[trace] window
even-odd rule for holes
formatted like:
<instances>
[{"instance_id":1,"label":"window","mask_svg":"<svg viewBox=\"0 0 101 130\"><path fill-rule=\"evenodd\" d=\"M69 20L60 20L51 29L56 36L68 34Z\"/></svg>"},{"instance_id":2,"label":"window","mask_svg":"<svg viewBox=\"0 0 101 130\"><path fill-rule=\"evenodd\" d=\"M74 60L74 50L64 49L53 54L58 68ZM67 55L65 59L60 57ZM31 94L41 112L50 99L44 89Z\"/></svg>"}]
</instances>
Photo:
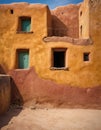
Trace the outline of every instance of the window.
<instances>
[{"instance_id":1,"label":"window","mask_svg":"<svg viewBox=\"0 0 101 130\"><path fill-rule=\"evenodd\" d=\"M52 68L56 68L59 69L60 68L61 69L66 68L66 50L68 49L64 48L56 48L52 49L52 66L51 64Z\"/></svg>"},{"instance_id":2,"label":"window","mask_svg":"<svg viewBox=\"0 0 101 130\"><path fill-rule=\"evenodd\" d=\"M12 15L14 13L13 9L11 9L10 12Z\"/></svg>"},{"instance_id":3,"label":"window","mask_svg":"<svg viewBox=\"0 0 101 130\"><path fill-rule=\"evenodd\" d=\"M82 24L80 27L80 34L82 37Z\"/></svg>"},{"instance_id":4,"label":"window","mask_svg":"<svg viewBox=\"0 0 101 130\"><path fill-rule=\"evenodd\" d=\"M88 52L87 52L83 54L83 61L89 61L89 57L90 53Z\"/></svg>"},{"instance_id":5,"label":"window","mask_svg":"<svg viewBox=\"0 0 101 130\"><path fill-rule=\"evenodd\" d=\"M18 31L25 32L30 32L31 28L31 18L29 17L20 17L19 20L18 27Z\"/></svg>"},{"instance_id":6,"label":"window","mask_svg":"<svg viewBox=\"0 0 101 130\"><path fill-rule=\"evenodd\" d=\"M28 49L24 50L21 49L17 50L17 59L18 65L18 69L25 69L29 67L29 50Z\"/></svg>"},{"instance_id":7,"label":"window","mask_svg":"<svg viewBox=\"0 0 101 130\"><path fill-rule=\"evenodd\" d=\"M82 11L80 11L80 16L82 16Z\"/></svg>"}]
</instances>

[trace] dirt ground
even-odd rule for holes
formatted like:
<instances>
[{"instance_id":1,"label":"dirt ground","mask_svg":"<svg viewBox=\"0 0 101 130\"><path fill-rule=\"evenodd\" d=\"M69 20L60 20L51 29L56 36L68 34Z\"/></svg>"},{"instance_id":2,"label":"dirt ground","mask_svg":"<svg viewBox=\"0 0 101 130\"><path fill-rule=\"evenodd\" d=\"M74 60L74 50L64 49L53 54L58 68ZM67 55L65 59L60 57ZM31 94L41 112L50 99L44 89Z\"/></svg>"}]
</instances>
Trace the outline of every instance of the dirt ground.
<instances>
[{"instance_id":1,"label":"dirt ground","mask_svg":"<svg viewBox=\"0 0 101 130\"><path fill-rule=\"evenodd\" d=\"M20 109L22 108L15 108L11 109L4 115L0 117L0 130L101 130L101 110L97 110L81 109L65 109L61 108L57 109L50 108L52 109L42 109L26 108Z\"/></svg>"}]
</instances>

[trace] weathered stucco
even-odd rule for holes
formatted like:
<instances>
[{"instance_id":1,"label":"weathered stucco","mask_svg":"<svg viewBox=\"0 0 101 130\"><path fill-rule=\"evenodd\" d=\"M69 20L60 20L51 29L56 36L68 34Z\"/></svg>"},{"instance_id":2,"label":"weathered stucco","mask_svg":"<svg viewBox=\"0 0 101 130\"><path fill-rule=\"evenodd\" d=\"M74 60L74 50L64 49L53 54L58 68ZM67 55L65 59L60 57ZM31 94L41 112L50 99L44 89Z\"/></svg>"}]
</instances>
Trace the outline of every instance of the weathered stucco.
<instances>
[{"instance_id":1,"label":"weathered stucco","mask_svg":"<svg viewBox=\"0 0 101 130\"><path fill-rule=\"evenodd\" d=\"M45 37L43 40L46 42L68 42L75 45L89 45L93 44L93 42L90 38L88 39L78 39L65 36L63 37L56 36L52 36L50 37Z\"/></svg>"},{"instance_id":2,"label":"weathered stucco","mask_svg":"<svg viewBox=\"0 0 101 130\"><path fill-rule=\"evenodd\" d=\"M95 91L96 94L101 92L100 87L101 87L101 32L100 32L100 28L101 28L100 22L101 23L101 17L100 16L101 9L100 10L101 2L99 0L95 7L90 6L88 0L85 0L84 3L81 4L80 11L79 11L79 7L80 5L74 6L74 5L69 6L72 8L70 10L72 10L74 7L74 13L71 11L69 12L69 17L71 13L71 17L68 18L71 18L71 20L76 19L77 22L75 23L75 20L74 20L73 26L75 24L74 33L68 33L73 35L69 35L69 37L62 37L58 39L50 37L50 40L48 36L50 36L54 34L51 34L52 33L51 30L48 30L53 27L54 27L51 20L52 20L52 16L54 11L52 12L52 15L51 14L48 8L47 5L33 5L27 3L11 4L10 5L0 5L0 17L1 17L1 24L0 24L0 68L3 71L10 74L14 80L16 87L18 88L18 91L24 101L32 99L32 97L34 98L34 96L31 95L37 95L37 92L39 97L40 101L43 95L43 98L48 96L48 93L50 95L50 100L54 94L59 93L57 95L61 94L58 96L58 99L61 98L63 93L65 93L64 91L63 93L60 93L58 89L58 85L61 86L61 91L65 89L62 86L68 87L66 88L66 95L65 96L67 100L69 87L72 87L73 89L70 89L69 93L70 92L71 95L71 92L73 90L73 92L81 88L81 90L86 90L87 88L91 88L93 90L94 87L94 90L96 90L95 87L98 86L99 89ZM52 68L52 50L54 47L55 49L58 48L59 49L67 49L66 56L65 56L66 66L65 66L67 69L64 68L64 69L59 70L59 69L54 69ZM29 49L30 62L28 70L23 69L23 70L19 70L17 66L17 51L18 49ZM31 32L28 33L21 33L17 32L17 27L18 27L18 19L20 16L27 16L31 17ZM50 82L55 82L51 84L54 84L54 86L56 86L56 93L54 88L54 93L52 94L52 92L50 94L49 91L46 91L44 94L40 95L41 92L41 89L47 90L49 88L51 92L53 89L51 90ZM35 72L41 80L37 80L32 77L34 76L34 73L31 73L31 75L29 76L30 68L34 67ZM89 61L85 61L83 60L83 54L87 52L91 54L89 55ZM79 33L78 33L79 29L82 24L82 36L80 35L79 38L76 38L75 40L74 35L77 37ZM96 99L93 91L93 94L90 95L92 96L92 101L94 99L96 104L99 97L99 100L100 100L99 96ZM61 18L62 21L63 16L64 16L63 22L65 22L64 19L67 19L67 16L65 17L65 13L67 13L67 11L61 15L64 15L60 17L60 14L57 17ZM10 13L11 8L13 10L13 14ZM44 85L41 86L44 79L45 81ZM34 82L37 82L36 85L34 86ZM82 10L82 15L80 15L80 12ZM85 93L84 96L86 98L87 95ZM24 75L25 74L26 77L28 75L29 77L26 78ZM72 22L70 28L72 29ZM39 89L36 88L38 84ZM73 19L71 17L73 13ZM27 82L30 81L30 79L32 79L31 82ZM72 103L72 99L70 95L71 101ZM69 8L69 7L64 7L64 8ZM75 18L74 18L74 14L75 14ZM79 17L79 21L78 21L78 17ZM38 91L40 91L40 93L38 93ZM21 73L18 72L21 71ZM80 93L78 93L78 96ZM30 96L32 96L30 99ZM47 84L45 84L47 82ZM76 97L76 95L74 97Z\"/></svg>"},{"instance_id":3,"label":"weathered stucco","mask_svg":"<svg viewBox=\"0 0 101 130\"><path fill-rule=\"evenodd\" d=\"M0 53L1 53L4 55L0 55L0 59L1 67L3 63L3 66L4 70L8 71L9 69L16 68L16 49L20 49L22 48L27 49L25 48L33 50L34 48L38 49L38 46L40 49L42 42L42 38L46 36L47 36L48 30L47 31L47 26L51 26L50 25L47 19L48 18L47 15L50 15L48 9L47 5L31 5L27 3L22 3L20 4L0 5L0 15L1 19L0 30ZM21 33L17 32L18 24L18 18L21 16L27 16L31 17L31 33ZM30 51L30 54L32 58L33 56L33 51ZM14 12L12 15L10 12L11 8ZM33 62L33 59L30 60ZM32 66L32 63L29 64ZM22 9L23 7L23 11Z\"/></svg>"},{"instance_id":4,"label":"weathered stucco","mask_svg":"<svg viewBox=\"0 0 101 130\"><path fill-rule=\"evenodd\" d=\"M74 5L73 4L69 5L60 7L58 7L55 9L51 11L52 15L52 19L53 33L55 36L67 36L75 38L78 38L79 36L79 28L78 30L79 26L79 17L78 13L80 5Z\"/></svg>"},{"instance_id":5,"label":"weathered stucco","mask_svg":"<svg viewBox=\"0 0 101 130\"><path fill-rule=\"evenodd\" d=\"M11 84L13 88L12 99L12 103L25 103L29 101L31 101L31 103L35 105L40 104L50 104L54 107L65 107L88 108L101 108L101 86L93 86L92 88L88 88L72 87L69 85L64 85L58 84L53 81L45 79L40 78L35 71L34 67L29 69L24 71L20 70L12 70L8 73L13 77Z\"/></svg>"},{"instance_id":6,"label":"weathered stucco","mask_svg":"<svg viewBox=\"0 0 101 130\"><path fill-rule=\"evenodd\" d=\"M92 19L89 18L89 11L90 13L89 4L89 0L86 0L82 3L84 4L81 4L79 11L79 37L82 38L89 38L90 37L90 33L89 30L90 32L89 25L90 23L88 22ZM82 29L81 31L81 27L82 25Z\"/></svg>"},{"instance_id":7,"label":"weathered stucco","mask_svg":"<svg viewBox=\"0 0 101 130\"><path fill-rule=\"evenodd\" d=\"M7 109L8 109L10 105L11 95L11 91L10 80L10 76L4 75L0 75L0 115L7 111Z\"/></svg>"}]
</instances>

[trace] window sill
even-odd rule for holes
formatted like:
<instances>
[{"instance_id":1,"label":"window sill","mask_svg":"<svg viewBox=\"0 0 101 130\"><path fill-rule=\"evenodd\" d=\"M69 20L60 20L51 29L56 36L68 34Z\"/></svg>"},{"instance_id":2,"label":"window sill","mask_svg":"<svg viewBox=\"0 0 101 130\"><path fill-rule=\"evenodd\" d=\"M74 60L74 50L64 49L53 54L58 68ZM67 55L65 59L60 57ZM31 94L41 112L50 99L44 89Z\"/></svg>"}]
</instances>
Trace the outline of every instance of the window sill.
<instances>
[{"instance_id":1,"label":"window sill","mask_svg":"<svg viewBox=\"0 0 101 130\"><path fill-rule=\"evenodd\" d=\"M17 71L21 71L19 70L25 71L31 69L29 68L18 68L14 70Z\"/></svg>"},{"instance_id":2,"label":"window sill","mask_svg":"<svg viewBox=\"0 0 101 130\"><path fill-rule=\"evenodd\" d=\"M50 70L69 70L69 68L67 67L59 67L61 68L54 67L50 67Z\"/></svg>"},{"instance_id":3,"label":"window sill","mask_svg":"<svg viewBox=\"0 0 101 130\"><path fill-rule=\"evenodd\" d=\"M34 32L32 31L28 32L22 31L17 31L17 34L30 34Z\"/></svg>"}]
</instances>

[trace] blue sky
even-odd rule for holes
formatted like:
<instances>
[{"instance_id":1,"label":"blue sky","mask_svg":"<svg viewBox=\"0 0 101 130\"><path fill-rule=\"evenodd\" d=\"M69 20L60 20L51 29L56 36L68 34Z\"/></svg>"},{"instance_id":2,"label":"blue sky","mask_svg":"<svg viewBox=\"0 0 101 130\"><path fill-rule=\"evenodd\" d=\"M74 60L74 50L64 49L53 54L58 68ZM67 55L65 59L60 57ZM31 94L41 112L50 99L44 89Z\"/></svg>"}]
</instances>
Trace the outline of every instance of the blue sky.
<instances>
[{"instance_id":1,"label":"blue sky","mask_svg":"<svg viewBox=\"0 0 101 130\"><path fill-rule=\"evenodd\" d=\"M84 0L0 0L0 4L6 4L16 2L24 2L35 3L39 3L48 4L50 8L50 9L54 9L55 7L64 5L71 4L71 3L74 4L82 2Z\"/></svg>"}]
</instances>

